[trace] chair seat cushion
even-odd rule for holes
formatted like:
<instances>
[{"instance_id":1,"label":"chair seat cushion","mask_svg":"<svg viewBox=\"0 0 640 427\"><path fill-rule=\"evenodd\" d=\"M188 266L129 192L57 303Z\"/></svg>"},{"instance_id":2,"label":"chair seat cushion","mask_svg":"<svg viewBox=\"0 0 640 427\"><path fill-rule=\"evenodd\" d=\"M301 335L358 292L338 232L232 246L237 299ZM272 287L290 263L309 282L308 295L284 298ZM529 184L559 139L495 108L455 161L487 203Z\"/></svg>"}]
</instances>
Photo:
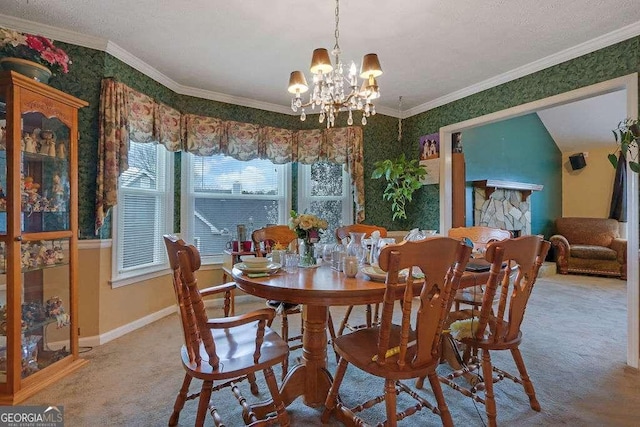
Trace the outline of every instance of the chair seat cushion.
<instances>
[{"instance_id":1,"label":"chair seat cushion","mask_svg":"<svg viewBox=\"0 0 640 427\"><path fill-rule=\"evenodd\" d=\"M257 321L246 324L224 329L216 329L212 330L219 362L218 370L214 370L208 362L209 356L202 343L199 350L202 360L200 366L190 360L185 346L182 347L182 356L183 364L187 370L191 371L194 377L204 379L214 376L218 379L230 379L246 374L248 367L257 367L257 369L250 369L253 371L280 363L288 356L289 348L279 335L270 328L266 326L264 338L260 351L260 357L257 364L254 360L254 353L256 349Z\"/></svg>"},{"instance_id":2,"label":"chair seat cushion","mask_svg":"<svg viewBox=\"0 0 640 427\"><path fill-rule=\"evenodd\" d=\"M407 347L407 355L405 359L407 362L403 368L397 365L398 355L394 355L387 358L384 366L372 361L372 357L377 354L377 347L379 327L372 327L370 328L362 329L335 338L334 343L334 348L338 354L350 363L358 368L378 377L395 379L399 380L412 378L416 378L416 367L411 366L410 362L413 358L416 352L416 345ZM389 349L399 345L401 328L399 325L392 324L391 330ZM429 363L424 365L424 375L438 363L438 359L434 359ZM414 331L409 331L409 342L414 341L416 335Z\"/></svg>"},{"instance_id":3,"label":"chair seat cushion","mask_svg":"<svg viewBox=\"0 0 640 427\"><path fill-rule=\"evenodd\" d=\"M585 259L600 259L615 260L617 259L617 255L616 251L606 247L601 246L585 245L571 245L570 250L570 256L573 257Z\"/></svg>"}]
</instances>

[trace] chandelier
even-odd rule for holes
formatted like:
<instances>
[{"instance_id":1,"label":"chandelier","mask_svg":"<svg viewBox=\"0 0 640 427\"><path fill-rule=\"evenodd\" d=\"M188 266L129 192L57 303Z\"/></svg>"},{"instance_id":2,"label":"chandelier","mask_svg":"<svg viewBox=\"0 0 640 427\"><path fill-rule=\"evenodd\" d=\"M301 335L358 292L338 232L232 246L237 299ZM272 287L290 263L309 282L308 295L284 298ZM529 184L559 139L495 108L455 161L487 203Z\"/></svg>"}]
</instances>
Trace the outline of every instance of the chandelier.
<instances>
[{"instance_id":1,"label":"chandelier","mask_svg":"<svg viewBox=\"0 0 640 427\"><path fill-rule=\"evenodd\" d=\"M322 48L314 49L312 57L310 71L313 76L313 86L308 102L304 103L300 95L310 90L304 75L301 71L293 71L290 76L288 92L295 95L291 101L291 107L294 112L301 110L300 118L303 122L306 118L305 108L310 107L314 111L317 107L319 111L319 123L326 121L327 128L334 126L337 115L341 111L348 111L347 125L353 125L353 110L362 111L361 125L366 125L368 116L376 114L374 100L380 97L380 92L376 79L382 72L378 58L375 53L366 54L362 60L359 76L362 80L362 84L358 84L358 76L356 64L352 61L347 71L340 58L339 35L339 0L336 0L335 17L335 44L331 53L335 59L335 67L331 62L327 49Z\"/></svg>"}]
</instances>

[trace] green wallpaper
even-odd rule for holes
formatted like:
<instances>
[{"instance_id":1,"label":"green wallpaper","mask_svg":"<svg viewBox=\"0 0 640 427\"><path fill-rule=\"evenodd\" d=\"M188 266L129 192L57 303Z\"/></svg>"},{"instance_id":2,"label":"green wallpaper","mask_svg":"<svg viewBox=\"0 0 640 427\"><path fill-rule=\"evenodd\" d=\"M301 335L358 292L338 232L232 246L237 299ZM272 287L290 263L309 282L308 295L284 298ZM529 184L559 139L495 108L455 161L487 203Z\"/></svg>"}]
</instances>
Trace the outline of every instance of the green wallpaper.
<instances>
[{"instance_id":1,"label":"green wallpaper","mask_svg":"<svg viewBox=\"0 0 640 427\"><path fill-rule=\"evenodd\" d=\"M383 181L369 179L375 161L398 156L402 152L411 157L417 156L417 142L420 135L436 132L440 127L588 85L638 71L640 60L640 36L564 63L403 120L403 142L397 142L397 119L379 114L372 117L364 128L364 155L365 169L366 223L382 225L390 229L437 228L439 223L439 185L426 186L417 192L414 201L407 209L408 221L392 221L390 207L382 198ZM184 112L209 115L227 119L295 129L305 129L322 127L311 114L304 123L298 117L176 94L160 84L106 53L60 42L60 46L68 52L73 61L70 73L53 77L50 85L89 102L89 106L80 110L79 181L79 201L80 239L96 238L93 232L94 225L95 185L98 129L97 125L100 85L102 77L114 77L132 87ZM344 113L338 121L338 125L344 126L346 118ZM180 161L178 153L176 161L178 178ZM176 203L176 218L179 218L179 203ZM109 237L107 231L100 237Z\"/></svg>"},{"instance_id":2,"label":"green wallpaper","mask_svg":"<svg viewBox=\"0 0 640 427\"><path fill-rule=\"evenodd\" d=\"M536 113L523 116L466 130L462 135L465 157L467 189L467 225L473 225L473 206L471 202L472 180L496 179L534 184L543 184L543 191L532 193L529 199L531 207L532 219L531 230L533 234L544 234L548 239L553 233L554 220L562 215L562 154Z\"/></svg>"},{"instance_id":3,"label":"green wallpaper","mask_svg":"<svg viewBox=\"0 0 640 427\"><path fill-rule=\"evenodd\" d=\"M404 122L404 133L403 144L413 156L417 156L417 142L420 136L436 132L442 127L505 109L632 73L640 71L640 36L619 43L495 87L408 118ZM438 185L424 186L408 215L411 223L422 228L439 228L439 190Z\"/></svg>"}]
</instances>

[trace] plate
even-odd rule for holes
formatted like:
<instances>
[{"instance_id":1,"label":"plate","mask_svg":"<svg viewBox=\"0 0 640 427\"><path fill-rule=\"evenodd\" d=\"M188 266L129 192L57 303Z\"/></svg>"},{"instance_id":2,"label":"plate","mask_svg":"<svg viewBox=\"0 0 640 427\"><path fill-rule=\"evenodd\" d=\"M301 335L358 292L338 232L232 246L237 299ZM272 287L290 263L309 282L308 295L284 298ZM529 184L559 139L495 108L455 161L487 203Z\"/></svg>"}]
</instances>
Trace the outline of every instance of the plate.
<instances>
[{"instance_id":1,"label":"plate","mask_svg":"<svg viewBox=\"0 0 640 427\"><path fill-rule=\"evenodd\" d=\"M264 266L250 266L242 262L241 262L234 265L234 267L246 273L273 273L279 270L283 266L279 263L275 263L271 262Z\"/></svg>"},{"instance_id":2,"label":"plate","mask_svg":"<svg viewBox=\"0 0 640 427\"><path fill-rule=\"evenodd\" d=\"M369 277L370 280L376 282L386 282L386 272L377 267L371 266L365 266L360 269L362 273ZM408 273L408 269L404 269L399 272L400 280L402 281L406 280L406 277ZM424 273L417 271L413 273L414 279L424 279Z\"/></svg>"},{"instance_id":3,"label":"plate","mask_svg":"<svg viewBox=\"0 0 640 427\"><path fill-rule=\"evenodd\" d=\"M320 267L323 264L320 262L317 263L312 265L305 265L299 264L299 268L306 268L311 269Z\"/></svg>"}]
</instances>

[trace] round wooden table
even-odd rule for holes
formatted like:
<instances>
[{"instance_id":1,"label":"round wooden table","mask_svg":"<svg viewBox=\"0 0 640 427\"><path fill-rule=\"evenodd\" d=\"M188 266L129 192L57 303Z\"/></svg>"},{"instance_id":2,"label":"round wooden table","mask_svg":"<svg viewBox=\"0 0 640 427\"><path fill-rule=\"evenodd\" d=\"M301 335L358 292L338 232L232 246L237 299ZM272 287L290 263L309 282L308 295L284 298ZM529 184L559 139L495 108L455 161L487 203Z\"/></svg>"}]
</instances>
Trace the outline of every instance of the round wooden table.
<instances>
[{"instance_id":1,"label":"round wooden table","mask_svg":"<svg viewBox=\"0 0 640 427\"><path fill-rule=\"evenodd\" d=\"M386 284L367 280L361 272L354 278L347 278L345 274L335 271L327 265L314 268L300 268L297 273L287 273L283 271L271 276L251 279L235 267L232 271L233 277L240 289L247 293L270 300L275 300L303 305L303 347L301 363L289 371L282 384L281 392L286 407L300 395L305 404L312 407L323 406L333 378L327 370L327 330L328 308L332 306L346 306L382 302Z\"/></svg>"},{"instance_id":2,"label":"round wooden table","mask_svg":"<svg viewBox=\"0 0 640 427\"><path fill-rule=\"evenodd\" d=\"M332 381L331 375L327 370L327 330L328 308L332 306L343 306L373 304L383 301L386 284L370 281L361 272L354 278L347 278L345 274L335 271L327 265L314 268L300 268L297 273L287 273L283 271L267 277L250 278L235 267L232 271L233 277L240 289L247 293L267 299L303 305L303 349L301 363L295 366L284 379L281 389L282 396L286 407L298 397L302 396L305 404L312 407L323 406ZM473 273L464 273L460 287L472 286L477 283L478 275ZM268 403L263 406L254 408L257 414L261 409L268 412ZM421 286L421 281L415 284Z\"/></svg>"}]
</instances>

